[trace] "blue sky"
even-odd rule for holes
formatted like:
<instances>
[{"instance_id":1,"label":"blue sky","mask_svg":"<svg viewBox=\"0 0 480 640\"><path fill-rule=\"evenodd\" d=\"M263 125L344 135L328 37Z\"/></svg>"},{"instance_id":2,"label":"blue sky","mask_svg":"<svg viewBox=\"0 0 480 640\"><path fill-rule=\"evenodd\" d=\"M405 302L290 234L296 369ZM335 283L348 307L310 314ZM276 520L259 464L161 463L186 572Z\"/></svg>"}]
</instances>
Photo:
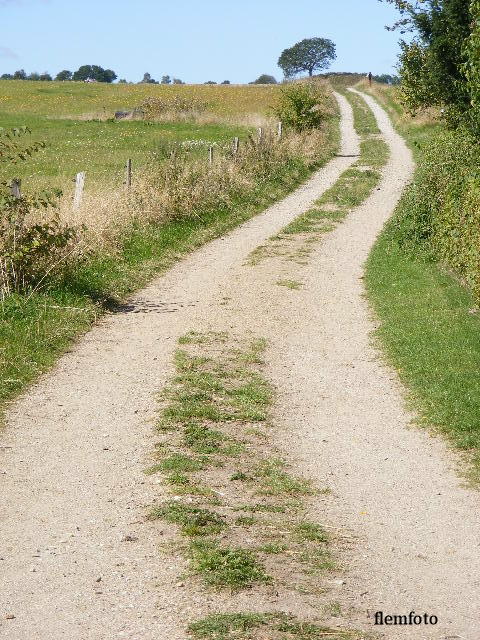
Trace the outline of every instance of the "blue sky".
<instances>
[{"instance_id":1,"label":"blue sky","mask_svg":"<svg viewBox=\"0 0 480 640\"><path fill-rule=\"evenodd\" d=\"M394 22L397 13L390 5L373 0L245 0L235 2L181 0L165 2L160 0L16 0L0 0L0 73L10 73L19 68L31 71L56 73L62 69L76 70L81 64L96 64L115 70L119 77L132 81L139 81L147 70L157 79L166 73L192 83L228 80L237 83L250 82L263 72L282 78L276 63L283 49L306 37L328 37L336 43L338 57L330 70L382 73L394 71L398 52L398 34L387 32L384 27Z\"/></svg>"}]
</instances>

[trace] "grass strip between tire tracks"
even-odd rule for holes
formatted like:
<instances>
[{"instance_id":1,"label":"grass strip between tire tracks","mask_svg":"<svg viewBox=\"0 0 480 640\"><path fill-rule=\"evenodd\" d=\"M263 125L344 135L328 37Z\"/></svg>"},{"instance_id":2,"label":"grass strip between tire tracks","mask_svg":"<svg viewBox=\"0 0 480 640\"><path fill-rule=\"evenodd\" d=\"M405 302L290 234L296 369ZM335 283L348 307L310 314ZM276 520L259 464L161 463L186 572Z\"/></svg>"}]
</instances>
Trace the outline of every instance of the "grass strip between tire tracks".
<instances>
[{"instance_id":1,"label":"grass strip between tire tracks","mask_svg":"<svg viewBox=\"0 0 480 640\"><path fill-rule=\"evenodd\" d=\"M157 426L160 440L156 449L154 466L147 472L162 473L173 497L152 508L148 517L174 527L166 535L167 543L180 547L186 561L189 585L197 591L228 591L231 599L240 591L255 590L255 599L267 601L272 589L307 594L312 597L323 590L322 581L336 568L330 549L331 536L321 524L307 519L309 502L316 491L308 480L294 476L273 444L275 426L270 415L275 391L262 375L265 341L257 338L235 338L224 333L191 331L179 340L181 347L175 357L176 374L161 395L162 404ZM188 631L196 638L224 639L265 637L265 631L277 638L320 638L328 634L337 640L360 638L356 633L330 629L314 621L304 621L279 613L251 614L243 612L235 614L215 614L191 624Z\"/></svg>"}]
</instances>

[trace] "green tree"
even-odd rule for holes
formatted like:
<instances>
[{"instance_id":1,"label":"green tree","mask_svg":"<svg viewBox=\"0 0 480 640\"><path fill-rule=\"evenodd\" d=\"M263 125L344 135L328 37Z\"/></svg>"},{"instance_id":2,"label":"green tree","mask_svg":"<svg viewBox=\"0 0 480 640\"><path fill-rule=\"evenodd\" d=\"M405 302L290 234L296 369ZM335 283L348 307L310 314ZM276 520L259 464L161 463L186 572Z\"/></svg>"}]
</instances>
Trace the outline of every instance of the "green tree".
<instances>
[{"instance_id":1,"label":"green tree","mask_svg":"<svg viewBox=\"0 0 480 640\"><path fill-rule=\"evenodd\" d=\"M469 113L471 121L477 134L480 134L480 0L472 0L470 8L471 20L471 33L465 44L464 52L465 58L465 62L462 69L467 81L467 89L470 99L470 109Z\"/></svg>"},{"instance_id":2,"label":"green tree","mask_svg":"<svg viewBox=\"0 0 480 640\"><path fill-rule=\"evenodd\" d=\"M104 69L100 66L96 65L82 65L73 75L73 80L78 81L94 80L98 82L102 82L109 83L113 82L117 77L114 71L108 69Z\"/></svg>"},{"instance_id":3,"label":"green tree","mask_svg":"<svg viewBox=\"0 0 480 640\"><path fill-rule=\"evenodd\" d=\"M57 75L55 79L57 81L70 81L72 78L72 72L68 70L61 70Z\"/></svg>"},{"instance_id":4,"label":"green tree","mask_svg":"<svg viewBox=\"0 0 480 640\"><path fill-rule=\"evenodd\" d=\"M373 79L377 82L385 84L396 85L400 84L400 79L398 76L389 74L381 74L379 75L375 75L374 74Z\"/></svg>"},{"instance_id":5,"label":"green tree","mask_svg":"<svg viewBox=\"0 0 480 640\"><path fill-rule=\"evenodd\" d=\"M400 57L402 82L402 91L404 103L411 111L434 105L439 105L447 108L447 114L452 122L458 120L458 116L469 109L471 101L466 80L464 66L466 62L466 44L472 31L472 16L470 12L470 0L385 0L398 8L401 18L389 30L400 29L401 33L410 32L414 34L412 41L401 40L401 53Z\"/></svg>"},{"instance_id":6,"label":"green tree","mask_svg":"<svg viewBox=\"0 0 480 640\"><path fill-rule=\"evenodd\" d=\"M22 69L15 71L13 75L13 79L24 80L27 78L26 72Z\"/></svg>"},{"instance_id":7,"label":"green tree","mask_svg":"<svg viewBox=\"0 0 480 640\"><path fill-rule=\"evenodd\" d=\"M252 84L277 84L277 81L274 76L266 74L261 74L256 80L251 83Z\"/></svg>"},{"instance_id":8,"label":"green tree","mask_svg":"<svg viewBox=\"0 0 480 640\"><path fill-rule=\"evenodd\" d=\"M40 79L40 74L37 72L31 72L27 77L28 80L35 81L39 81Z\"/></svg>"},{"instance_id":9,"label":"green tree","mask_svg":"<svg viewBox=\"0 0 480 640\"><path fill-rule=\"evenodd\" d=\"M48 72L44 72L39 76L39 80L42 81L52 81L52 77Z\"/></svg>"},{"instance_id":10,"label":"green tree","mask_svg":"<svg viewBox=\"0 0 480 640\"><path fill-rule=\"evenodd\" d=\"M171 84L171 79L169 75L166 75L162 76L161 84Z\"/></svg>"},{"instance_id":11,"label":"green tree","mask_svg":"<svg viewBox=\"0 0 480 640\"><path fill-rule=\"evenodd\" d=\"M313 75L314 71L319 71L328 68L333 60L336 58L336 45L329 39L316 37L302 40L291 47L284 50L280 56L278 61L278 65L283 71L286 78L291 77L303 72L308 72L309 76Z\"/></svg>"},{"instance_id":12,"label":"green tree","mask_svg":"<svg viewBox=\"0 0 480 640\"><path fill-rule=\"evenodd\" d=\"M140 82L140 84L144 83L149 84L158 84L158 80L157 82L154 78L153 79L150 73L146 72L146 74L145 72L143 78Z\"/></svg>"},{"instance_id":13,"label":"green tree","mask_svg":"<svg viewBox=\"0 0 480 640\"><path fill-rule=\"evenodd\" d=\"M110 69L105 69L107 70L103 70L103 79L97 81L102 82L111 83L118 78L114 71Z\"/></svg>"}]
</instances>

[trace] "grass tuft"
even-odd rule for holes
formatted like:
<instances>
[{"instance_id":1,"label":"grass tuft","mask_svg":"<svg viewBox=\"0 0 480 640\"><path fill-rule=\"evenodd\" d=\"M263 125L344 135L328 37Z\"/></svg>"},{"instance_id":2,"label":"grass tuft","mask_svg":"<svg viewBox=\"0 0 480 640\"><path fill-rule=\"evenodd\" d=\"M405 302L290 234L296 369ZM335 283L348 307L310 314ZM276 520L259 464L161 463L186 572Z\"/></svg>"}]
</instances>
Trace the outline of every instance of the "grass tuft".
<instances>
[{"instance_id":1,"label":"grass tuft","mask_svg":"<svg viewBox=\"0 0 480 640\"><path fill-rule=\"evenodd\" d=\"M207 536L220 533L227 525L224 518L216 513L209 510L173 501L152 510L150 514L150 519L163 519L171 523L178 524L181 528L183 535L190 537L203 536Z\"/></svg>"},{"instance_id":2,"label":"grass tuft","mask_svg":"<svg viewBox=\"0 0 480 640\"><path fill-rule=\"evenodd\" d=\"M265 639L286 640L352 640L365 638L365 635L354 632L328 628L310 621L303 621L293 616L281 613L231 613L227 614L213 614L189 625L189 631L196 640L261 640Z\"/></svg>"},{"instance_id":3,"label":"grass tuft","mask_svg":"<svg viewBox=\"0 0 480 640\"><path fill-rule=\"evenodd\" d=\"M285 464L280 460L276 459L272 460L262 461L257 467L254 473L254 477L258 481L260 486L257 492L261 495L276 496L282 495L299 496L311 495L314 491L310 483L304 480L295 478L283 470Z\"/></svg>"},{"instance_id":4,"label":"grass tuft","mask_svg":"<svg viewBox=\"0 0 480 640\"><path fill-rule=\"evenodd\" d=\"M271 578L266 574L263 567L251 550L238 547L221 547L215 542L194 542L191 546L192 570L201 577L207 585L217 587L227 587L233 590L246 589L256 583L262 583L271 582Z\"/></svg>"}]
</instances>

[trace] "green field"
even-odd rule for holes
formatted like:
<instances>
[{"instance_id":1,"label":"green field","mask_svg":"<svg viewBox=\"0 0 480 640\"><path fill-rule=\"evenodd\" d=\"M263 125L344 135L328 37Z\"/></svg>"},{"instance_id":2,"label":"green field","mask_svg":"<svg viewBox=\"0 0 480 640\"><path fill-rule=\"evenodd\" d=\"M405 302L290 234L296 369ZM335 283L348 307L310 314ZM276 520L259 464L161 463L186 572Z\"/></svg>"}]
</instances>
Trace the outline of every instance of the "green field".
<instances>
[{"instance_id":1,"label":"green field","mask_svg":"<svg viewBox=\"0 0 480 640\"><path fill-rule=\"evenodd\" d=\"M16 81L0 81L0 126L6 128L26 126L32 131L31 140L46 142L48 147L18 167L0 167L0 179L21 178L25 192L39 188L59 187L67 192L72 189L73 176L80 171L87 171L86 188L122 186L124 162L131 157L135 169L140 169L153 159L158 158L167 144L194 141L189 147L193 154L207 154L208 145L227 143L235 136L245 138L251 129L242 124L242 120L258 114L264 115L275 101L277 89L268 87L203 86L113 85L51 82L46 87L44 82ZM205 105L205 124L192 121L180 122L114 121L114 111L133 109L150 96L160 96L170 99L176 95L193 98Z\"/></svg>"},{"instance_id":2,"label":"green field","mask_svg":"<svg viewBox=\"0 0 480 640\"><path fill-rule=\"evenodd\" d=\"M33 211L20 250L14 215L0 239L0 258L3 246L13 266L0 273L0 386L0 413L5 404L48 368L79 333L88 329L97 316L170 266L183 255L237 226L292 190L335 154L339 140L338 114L333 100L322 127L307 133L286 130L281 141L266 135L261 143L242 144L237 159L217 147L212 165L207 162L208 144L229 144L235 135L245 139L264 117L279 91L277 87L234 86L226 87L169 87L129 85L102 86L71 83L48 83L1 81L0 127L30 126L33 140L45 140L48 147L21 164L3 164L3 178L21 177L24 195L41 187L63 187L66 191L58 210L48 209L46 220L74 226L76 238L63 252L54 243L42 245L34 228L45 221ZM113 111L134 107L151 94L181 95L196 91L210 106L196 119L175 118L156 123L139 120L112 121ZM86 192L81 208L72 215L71 199L73 174L84 169L87 173ZM125 159L132 158L136 180L127 194L122 188ZM192 146L191 154L168 155L165 143L184 143L190 141L204 141ZM26 280L14 280L28 262L31 268ZM153 161L149 171L141 172L142 167ZM97 113L103 102L106 113Z\"/></svg>"}]
</instances>

